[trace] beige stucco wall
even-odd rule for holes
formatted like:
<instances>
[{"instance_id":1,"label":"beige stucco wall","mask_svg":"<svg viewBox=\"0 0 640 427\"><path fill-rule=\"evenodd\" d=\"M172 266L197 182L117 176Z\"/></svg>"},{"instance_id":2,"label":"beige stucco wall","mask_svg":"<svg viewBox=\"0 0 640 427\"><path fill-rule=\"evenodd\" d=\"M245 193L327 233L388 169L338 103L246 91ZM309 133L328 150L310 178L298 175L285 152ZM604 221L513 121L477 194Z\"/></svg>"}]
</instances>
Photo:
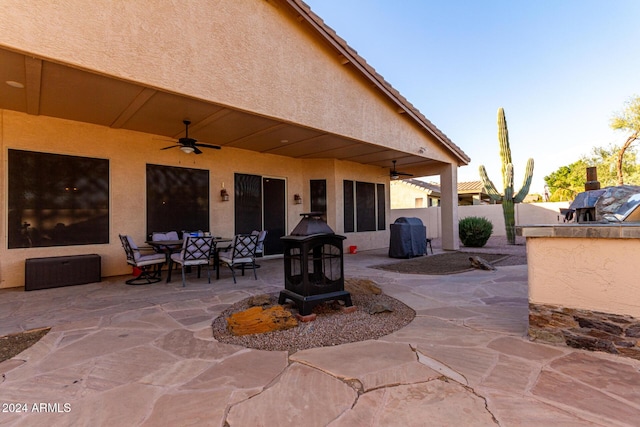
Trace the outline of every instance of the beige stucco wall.
<instances>
[{"instance_id":1,"label":"beige stucco wall","mask_svg":"<svg viewBox=\"0 0 640 427\"><path fill-rule=\"evenodd\" d=\"M555 224L562 223L563 220L559 213L560 208L564 208L568 207L568 202L559 202L555 203L544 203L528 204L522 203L515 206L516 226L536 224ZM430 238L437 238L441 237L441 210L437 207L429 208L403 209L391 209L390 223L393 223L398 217L419 217L427 227L427 233ZM475 206L458 206L458 214L460 219L467 217L474 216L484 217L490 220L493 225L493 236L506 236L503 213L501 205L477 205Z\"/></svg>"},{"instance_id":2,"label":"beige stucco wall","mask_svg":"<svg viewBox=\"0 0 640 427\"><path fill-rule=\"evenodd\" d=\"M529 302L535 304L549 304L562 307L583 309L607 313L622 314L640 317L640 292L638 292L638 267L640 263L640 239L630 239L533 237L527 239L528 277L529 285Z\"/></svg>"},{"instance_id":3,"label":"beige stucco wall","mask_svg":"<svg viewBox=\"0 0 640 427\"><path fill-rule=\"evenodd\" d=\"M439 197L431 197L425 189L399 181L390 181L391 195L391 209L403 209L425 207L429 207L429 199L432 199L432 206L437 206ZM417 206L417 200L422 199L423 206Z\"/></svg>"},{"instance_id":4,"label":"beige stucco wall","mask_svg":"<svg viewBox=\"0 0 640 427\"><path fill-rule=\"evenodd\" d=\"M7 0L0 3L0 45L12 49L178 93L331 132L416 154L450 163L458 162L429 136L385 98L370 82L356 73L350 64L343 65L337 52L309 29L309 24L298 18L285 3L277 0L194 0L175 3L150 0L125 2L73 0L54 2L34 0Z\"/></svg>"},{"instance_id":5,"label":"beige stucco wall","mask_svg":"<svg viewBox=\"0 0 640 427\"><path fill-rule=\"evenodd\" d=\"M145 167L148 163L210 170L210 230L216 235L231 236L234 232L234 209L233 196L229 202L221 202L219 195L222 184L233 193L234 173L245 173L286 179L287 232L300 221L300 213L309 211L309 179L327 179L329 212L328 223L337 232L342 231L342 179L356 179L369 182L384 183L380 176L380 168L330 160L301 160L231 148L208 151L201 155L186 155L178 150L159 150L168 143L146 134L39 116L33 116L0 109L0 152L4 172L2 176L2 196L0 233L2 244L0 248L0 287L24 286L24 259L29 258L94 253L102 256L102 276L126 274L132 271L127 265L118 237L119 233L132 235L137 242L144 242L146 230ZM110 160L110 243L105 245L89 245L45 248L7 249L7 152L8 148L102 158ZM364 249L388 245L388 231L367 233L348 233L345 247L354 244ZM294 204L293 195L297 193L302 195L304 203L300 205Z\"/></svg>"}]
</instances>

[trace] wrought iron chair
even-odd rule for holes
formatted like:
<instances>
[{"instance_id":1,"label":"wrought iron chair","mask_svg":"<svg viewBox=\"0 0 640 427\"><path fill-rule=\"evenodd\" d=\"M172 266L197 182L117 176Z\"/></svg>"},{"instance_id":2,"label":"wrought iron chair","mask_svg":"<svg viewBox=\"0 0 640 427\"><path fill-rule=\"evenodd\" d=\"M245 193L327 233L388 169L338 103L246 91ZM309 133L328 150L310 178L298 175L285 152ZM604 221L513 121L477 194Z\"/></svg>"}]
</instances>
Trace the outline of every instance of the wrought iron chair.
<instances>
[{"instance_id":1,"label":"wrought iron chair","mask_svg":"<svg viewBox=\"0 0 640 427\"><path fill-rule=\"evenodd\" d=\"M125 283L131 285L141 285L155 283L161 281L161 270L162 266L166 261L166 255L157 253L142 254L140 250L131 237L127 235L119 235L123 247L127 258L127 263L141 270L140 274L134 278L126 281ZM148 271L151 266L155 266L154 271Z\"/></svg>"},{"instance_id":2,"label":"wrought iron chair","mask_svg":"<svg viewBox=\"0 0 640 427\"><path fill-rule=\"evenodd\" d=\"M264 242L266 238L267 232L268 231L264 230L259 231L255 230L250 234L258 236L257 237L256 252L256 258L262 257L263 256L264 248ZM257 268L261 268L259 264L255 264L256 269Z\"/></svg>"},{"instance_id":3,"label":"wrought iron chair","mask_svg":"<svg viewBox=\"0 0 640 427\"><path fill-rule=\"evenodd\" d=\"M256 257L262 257L264 248L264 242L266 238L267 234L267 230L263 230L259 231L253 231L252 234L258 235L257 239L256 250Z\"/></svg>"},{"instance_id":4,"label":"wrought iron chair","mask_svg":"<svg viewBox=\"0 0 640 427\"><path fill-rule=\"evenodd\" d=\"M252 234L239 234L234 237L234 242L232 247L227 251L219 252L219 263L227 265L231 270L234 282L236 284L235 267L240 267L242 274L244 277L245 268L250 264L253 270L255 280L257 280L255 257L258 238L258 235ZM220 268L218 266L218 278Z\"/></svg>"},{"instance_id":5,"label":"wrought iron chair","mask_svg":"<svg viewBox=\"0 0 640 427\"><path fill-rule=\"evenodd\" d=\"M200 266L207 265L208 281L210 284L211 280L210 267L209 262L213 245L212 241L213 237L201 237L185 236L182 250L178 253L171 254L171 259L172 261L181 265L183 287L186 287L185 268L191 266L198 266L198 271L200 271Z\"/></svg>"}]
</instances>

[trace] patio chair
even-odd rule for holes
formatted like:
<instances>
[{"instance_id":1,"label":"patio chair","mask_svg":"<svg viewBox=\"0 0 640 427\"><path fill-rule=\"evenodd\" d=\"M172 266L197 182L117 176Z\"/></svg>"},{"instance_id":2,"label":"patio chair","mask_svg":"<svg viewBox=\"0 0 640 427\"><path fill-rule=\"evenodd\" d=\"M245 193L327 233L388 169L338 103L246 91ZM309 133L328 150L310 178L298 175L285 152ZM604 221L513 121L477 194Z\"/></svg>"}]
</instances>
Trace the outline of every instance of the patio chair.
<instances>
[{"instance_id":1,"label":"patio chair","mask_svg":"<svg viewBox=\"0 0 640 427\"><path fill-rule=\"evenodd\" d=\"M127 258L127 263L140 270L140 274L134 278L126 281L125 283L131 285L141 285L155 283L161 281L161 270L162 266L166 261L166 255L157 253L142 254L140 250L131 237L127 235L119 235L123 247ZM149 268L155 266L154 272L149 271Z\"/></svg>"},{"instance_id":2,"label":"patio chair","mask_svg":"<svg viewBox=\"0 0 640 427\"><path fill-rule=\"evenodd\" d=\"M200 269L203 265L207 265L208 281L211 284L211 278L209 261L213 244L212 241L213 237L201 237L185 236L182 250L178 253L171 254L171 260L175 263L179 263L181 266L183 287L186 287L185 268L192 266L198 266L198 278L200 275Z\"/></svg>"},{"instance_id":3,"label":"patio chair","mask_svg":"<svg viewBox=\"0 0 640 427\"><path fill-rule=\"evenodd\" d=\"M234 282L236 284L235 270L236 266L240 268L244 277L245 268L250 264L253 270L255 280L257 280L255 258L258 236L254 234L239 234L234 237L234 241L232 247L227 251L223 251L219 253L219 263L227 265L231 270ZM219 267L218 269L218 278L219 276Z\"/></svg>"},{"instance_id":4,"label":"patio chair","mask_svg":"<svg viewBox=\"0 0 640 427\"><path fill-rule=\"evenodd\" d=\"M267 232L266 230L259 231L255 230L250 234L258 236L257 237L256 252L256 258L262 257L263 256L264 246L264 242L266 238ZM257 268L261 268L259 264L255 264L256 269Z\"/></svg>"},{"instance_id":5,"label":"patio chair","mask_svg":"<svg viewBox=\"0 0 640 427\"><path fill-rule=\"evenodd\" d=\"M256 252L256 257L262 257L263 255L264 246L264 242L266 238L267 232L266 230L259 231L255 230L257 231L252 231L251 235L257 235Z\"/></svg>"}]
</instances>

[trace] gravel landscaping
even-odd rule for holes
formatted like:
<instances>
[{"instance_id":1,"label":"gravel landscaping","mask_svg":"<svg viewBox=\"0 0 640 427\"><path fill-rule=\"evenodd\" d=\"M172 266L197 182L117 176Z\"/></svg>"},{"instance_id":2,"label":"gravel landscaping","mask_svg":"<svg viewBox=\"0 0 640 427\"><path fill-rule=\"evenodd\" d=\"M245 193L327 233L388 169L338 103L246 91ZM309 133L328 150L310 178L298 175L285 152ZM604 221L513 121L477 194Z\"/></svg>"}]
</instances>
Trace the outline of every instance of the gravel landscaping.
<instances>
[{"instance_id":1,"label":"gravel landscaping","mask_svg":"<svg viewBox=\"0 0 640 427\"><path fill-rule=\"evenodd\" d=\"M240 336L234 336L227 329L227 323L225 319L234 313L249 308L248 298L230 307L214 320L212 325L214 338L221 342L257 349L273 351L287 351L291 354L304 349L342 344L378 338L398 330L408 324L415 316L415 311L398 300L383 294L352 294L352 302L358 308L355 312L345 313L335 304L321 304L312 311L317 315L316 320L309 322L299 322L297 327L286 330ZM277 294L271 294L272 304L277 303ZM294 313L298 312L293 308L289 308Z\"/></svg>"}]
</instances>

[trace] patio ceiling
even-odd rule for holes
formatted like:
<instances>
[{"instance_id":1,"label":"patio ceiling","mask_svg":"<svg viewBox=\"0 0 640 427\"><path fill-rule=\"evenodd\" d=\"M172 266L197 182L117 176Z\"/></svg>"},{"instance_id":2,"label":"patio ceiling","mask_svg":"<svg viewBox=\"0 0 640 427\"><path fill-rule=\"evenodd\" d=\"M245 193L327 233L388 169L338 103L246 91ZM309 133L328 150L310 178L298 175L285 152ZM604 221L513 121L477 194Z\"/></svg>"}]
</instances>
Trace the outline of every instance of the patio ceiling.
<instances>
[{"instance_id":1,"label":"patio ceiling","mask_svg":"<svg viewBox=\"0 0 640 427\"><path fill-rule=\"evenodd\" d=\"M303 159L330 158L389 168L395 159L399 168L423 168L438 164L434 160L350 139L271 118L256 115L196 99L143 86L139 84L101 75L45 60L34 58L0 48L0 108L36 115L42 115L158 135L158 149L170 144L170 140L184 136L183 119L191 119L190 136L206 143ZM6 81L14 81L24 84L24 89L11 87Z\"/></svg>"}]
</instances>

